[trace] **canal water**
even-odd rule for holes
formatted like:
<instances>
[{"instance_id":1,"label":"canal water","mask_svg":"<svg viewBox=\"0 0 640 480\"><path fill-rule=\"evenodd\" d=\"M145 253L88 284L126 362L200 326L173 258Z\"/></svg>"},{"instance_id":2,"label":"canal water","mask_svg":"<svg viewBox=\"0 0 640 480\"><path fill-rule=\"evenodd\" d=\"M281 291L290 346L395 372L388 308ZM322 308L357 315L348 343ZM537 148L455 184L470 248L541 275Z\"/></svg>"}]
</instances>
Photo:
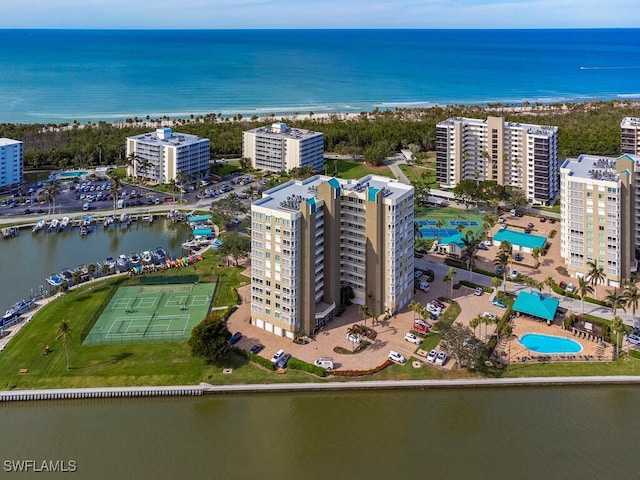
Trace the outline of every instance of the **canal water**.
<instances>
[{"instance_id":1,"label":"canal water","mask_svg":"<svg viewBox=\"0 0 640 480\"><path fill-rule=\"evenodd\" d=\"M3 461L27 459L75 461L78 478L219 479L380 479L384 478L485 479L638 479L635 463L639 421L634 420L640 396L638 387L609 386L601 387L488 388L410 391L228 395L187 398L117 399L15 403L2 405Z\"/></svg>"},{"instance_id":2,"label":"canal water","mask_svg":"<svg viewBox=\"0 0 640 480\"><path fill-rule=\"evenodd\" d=\"M19 300L30 297L50 288L44 279L54 273L58 273L64 268L74 268L81 264L103 262L106 257L139 252L161 246L174 256L183 254L182 243L188 239L190 231L187 225L163 219L152 222L144 221L132 222L130 226L111 226L105 230L102 225L92 227L92 232L86 236L80 236L78 228L70 228L66 231L57 233L41 232L33 235L29 229L21 229L18 237L7 239L0 239L0 310L2 312Z\"/></svg>"}]
</instances>

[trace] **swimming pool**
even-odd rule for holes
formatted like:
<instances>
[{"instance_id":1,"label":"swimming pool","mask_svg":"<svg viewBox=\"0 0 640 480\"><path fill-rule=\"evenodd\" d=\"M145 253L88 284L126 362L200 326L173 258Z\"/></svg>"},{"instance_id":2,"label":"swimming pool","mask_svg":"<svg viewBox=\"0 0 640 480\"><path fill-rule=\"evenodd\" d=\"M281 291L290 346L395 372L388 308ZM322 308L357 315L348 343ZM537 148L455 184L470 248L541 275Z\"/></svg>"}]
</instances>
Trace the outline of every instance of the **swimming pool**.
<instances>
[{"instance_id":1,"label":"swimming pool","mask_svg":"<svg viewBox=\"0 0 640 480\"><path fill-rule=\"evenodd\" d=\"M58 174L59 177L66 178L73 178L78 177L85 176L89 173L86 171L69 171L65 172L62 172Z\"/></svg>"},{"instance_id":2,"label":"swimming pool","mask_svg":"<svg viewBox=\"0 0 640 480\"><path fill-rule=\"evenodd\" d=\"M546 354L559 354L578 353L582 351L582 347L580 343L572 339L556 336L533 333L527 333L520 338L519 343L532 352Z\"/></svg>"},{"instance_id":3,"label":"swimming pool","mask_svg":"<svg viewBox=\"0 0 640 480\"><path fill-rule=\"evenodd\" d=\"M506 240L513 245L517 246L521 246L529 249L538 248L542 249L546 242L546 237L506 229L502 229L497 231L494 236L494 241L498 241L501 242Z\"/></svg>"}]
</instances>

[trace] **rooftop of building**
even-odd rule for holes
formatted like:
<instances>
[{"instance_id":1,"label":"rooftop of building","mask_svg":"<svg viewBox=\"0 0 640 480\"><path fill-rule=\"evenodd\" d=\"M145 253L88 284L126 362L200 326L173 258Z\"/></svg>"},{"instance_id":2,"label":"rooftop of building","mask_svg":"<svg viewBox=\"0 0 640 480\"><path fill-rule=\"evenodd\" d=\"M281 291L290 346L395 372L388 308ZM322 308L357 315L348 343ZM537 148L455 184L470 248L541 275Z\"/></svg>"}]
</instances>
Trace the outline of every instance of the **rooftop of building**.
<instances>
[{"instance_id":1,"label":"rooftop of building","mask_svg":"<svg viewBox=\"0 0 640 480\"><path fill-rule=\"evenodd\" d=\"M621 127L635 127L640 126L640 118L636 117L624 117L621 123Z\"/></svg>"},{"instance_id":2,"label":"rooftop of building","mask_svg":"<svg viewBox=\"0 0 640 480\"><path fill-rule=\"evenodd\" d=\"M354 192L362 195L362 199L366 199L366 195L374 195L381 190L385 199L397 200L413 188L412 186L403 184L393 179L374 175L369 175L357 180L348 180L322 175L317 175L304 180L292 180L264 192L262 198L256 201L254 205L272 209L278 209L290 211L299 211L300 202L315 198L318 186L325 181L340 189L344 192Z\"/></svg>"},{"instance_id":3,"label":"rooftop of building","mask_svg":"<svg viewBox=\"0 0 640 480\"><path fill-rule=\"evenodd\" d=\"M171 146L185 145L197 143L207 139L194 135L174 132L169 128L163 128L155 131L134 136L126 137L129 139L133 139L137 141L141 141L148 144L159 145L173 145Z\"/></svg>"},{"instance_id":4,"label":"rooftop of building","mask_svg":"<svg viewBox=\"0 0 640 480\"><path fill-rule=\"evenodd\" d=\"M535 135L551 135L558 132L558 127L523 123L511 122L506 121L504 124L506 128L515 128L525 130L528 134ZM453 125L456 123L469 123L479 125L487 125L487 119L481 119L465 117L452 117L438 123L438 125Z\"/></svg>"},{"instance_id":5,"label":"rooftop of building","mask_svg":"<svg viewBox=\"0 0 640 480\"><path fill-rule=\"evenodd\" d=\"M22 141L15 140L7 138L2 137L1 139L0 137L0 146L2 146L13 145L23 143Z\"/></svg>"},{"instance_id":6,"label":"rooftop of building","mask_svg":"<svg viewBox=\"0 0 640 480\"><path fill-rule=\"evenodd\" d=\"M582 154L577 158L568 158L562 163L561 169L569 169L571 177L576 178L591 179L595 180L617 182L620 174L617 170L617 161L622 157L627 157L636 162L640 162L640 157L632 155L626 154L620 157L609 157L586 154Z\"/></svg>"},{"instance_id":7,"label":"rooftop of building","mask_svg":"<svg viewBox=\"0 0 640 480\"><path fill-rule=\"evenodd\" d=\"M286 123L274 123L274 124L249 130L247 132L259 134L263 136L278 138L285 137L295 139L302 139L311 138L319 135L323 135L322 133L309 130L293 128L287 126Z\"/></svg>"}]
</instances>

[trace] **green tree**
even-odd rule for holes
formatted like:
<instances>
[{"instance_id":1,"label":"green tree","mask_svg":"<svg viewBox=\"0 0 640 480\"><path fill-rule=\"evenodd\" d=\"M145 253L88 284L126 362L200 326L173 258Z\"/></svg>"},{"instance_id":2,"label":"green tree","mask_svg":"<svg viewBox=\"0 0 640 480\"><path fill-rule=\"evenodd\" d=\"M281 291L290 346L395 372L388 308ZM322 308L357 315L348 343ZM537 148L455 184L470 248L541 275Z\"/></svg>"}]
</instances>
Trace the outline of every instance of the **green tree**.
<instances>
[{"instance_id":1,"label":"green tree","mask_svg":"<svg viewBox=\"0 0 640 480\"><path fill-rule=\"evenodd\" d=\"M246 172L250 170L252 162L250 158L246 157L241 157L239 161L241 170L244 172Z\"/></svg>"},{"instance_id":2,"label":"green tree","mask_svg":"<svg viewBox=\"0 0 640 480\"><path fill-rule=\"evenodd\" d=\"M51 205L53 202L53 212L55 216L55 202L56 198L59 193L59 185L57 181L52 182L48 182L43 186L44 192L44 196L48 204L48 215L51 215Z\"/></svg>"},{"instance_id":3,"label":"green tree","mask_svg":"<svg viewBox=\"0 0 640 480\"><path fill-rule=\"evenodd\" d=\"M494 265L502 269L504 291L506 292L506 274L510 259L510 255L506 251L500 250L497 254L494 261Z\"/></svg>"},{"instance_id":4,"label":"green tree","mask_svg":"<svg viewBox=\"0 0 640 480\"><path fill-rule=\"evenodd\" d=\"M368 306L365 304L363 304L359 306L358 310L361 315L362 315L363 319L363 323L366 328L366 320L370 313L369 310Z\"/></svg>"},{"instance_id":5,"label":"green tree","mask_svg":"<svg viewBox=\"0 0 640 480\"><path fill-rule=\"evenodd\" d=\"M624 331L624 325L622 320L619 316L615 316L612 320L611 325L612 330L616 333L616 358L619 354L620 338L620 334Z\"/></svg>"},{"instance_id":6,"label":"green tree","mask_svg":"<svg viewBox=\"0 0 640 480\"><path fill-rule=\"evenodd\" d=\"M482 356L483 352L482 345L478 342L468 341L473 338L473 334L469 328L456 322L451 325L442 326L440 329L441 338L440 343L445 350L452 356L461 367L474 367Z\"/></svg>"},{"instance_id":7,"label":"green tree","mask_svg":"<svg viewBox=\"0 0 640 480\"><path fill-rule=\"evenodd\" d=\"M581 313L584 314L584 298L589 294L593 293L593 287L588 283L587 279L583 276L578 278L578 283L577 292L580 297L581 301Z\"/></svg>"},{"instance_id":8,"label":"green tree","mask_svg":"<svg viewBox=\"0 0 640 480\"><path fill-rule=\"evenodd\" d=\"M70 370L69 348L68 345L72 337L72 328L67 320L63 320L57 327L56 338L55 336L56 341L62 339L65 348L66 358L66 366L67 370Z\"/></svg>"},{"instance_id":9,"label":"green tree","mask_svg":"<svg viewBox=\"0 0 640 480\"><path fill-rule=\"evenodd\" d=\"M216 315L212 315L206 318L193 328L188 342L192 356L203 357L209 363L215 363L221 359L228 353L229 349L228 341L231 336L231 334L227 328L225 321Z\"/></svg>"},{"instance_id":10,"label":"green tree","mask_svg":"<svg viewBox=\"0 0 640 480\"><path fill-rule=\"evenodd\" d=\"M597 260L587 262L588 273L587 274L587 279L594 287L595 296L598 297L597 288L598 283L604 283L606 276L603 266L599 265Z\"/></svg>"},{"instance_id":11,"label":"green tree","mask_svg":"<svg viewBox=\"0 0 640 480\"><path fill-rule=\"evenodd\" d=\"M462 179L452 190L452 191L456 200L457 201L464 204L467 210L472 203L477 203L479 199L478 189L478 185L475 181L468 179Z\"/></svg>"},{"instance_id":12,"label":"green tree","mask_svg":"<svg viewBox=\"0 0 640 480\"><path fill-rule=\"evenodd\" d=\"M636 325L636 312L638 305L640 301L640 292L637 287L636 283L631 280L625 283L625 288L623 293L625 304L625 306L632 308L632 312L634 328Z\"/></svg>"},{"instance_id":13,"label":"green tree","mask_svg":"<svg viewBox=\"0 0 640 480\"><path fill-rule=\"evenodd\" d=\"M449 267L447 273L444 278L444 281L449 284L450 296L449 298L453 299L453 285L455 278L457 274L457 270L453 267Z\"/></svg>"},{"instance_id":14,"label":"green tree","mask_svg":"<svg viewBox=\"0 0 640 480\"><path fill-rule=\"evenodd\" d=\"M222 243L219 248L220 254L227 256L231 256L234 260L235 265L238 266L240 258L246 258L249 254L251 250L251 241L250 237L233 232L222 234L221 239Z\"/></svg>"},{"instance_id":15,"label":"green tree","mask_svg":"<svg viewBox=\"0 0 640 480\"><path fill-rule=\"evenodd\" d=\"M477 256L479 241L471 236L465 236L461 238L461 240L464 246L464 250L461 257L461 260L466 263L469 273L469 278L472 279L472 270L478 257Z\"/></svg>"},{"instance_id":16,"label":"green tree","mask_svg":"<svg viewBox=\"0 0 640 480\"><path fill-rule=\"evenodd\" d=\"M613 316L615 317L619 308L626 312L625 307L625 298L623 292L619 292L615 287L613 291L609 290L607 295L605 297L605 302L607 302L612 309Z\"/></svg>"},{"instance_id":17,"label":"green tree","mask_svg":"<svg viewBox=\"0 0 640 480\"><path fill-rule=\"evenodd\" d=\"M483 320L483 316L479 314L478 314L470 320L469 325L469 327L473 329L473 333L475 337L476 335L476 329L482 324Z\"/></svg>"},{"instance_id":18,"label":"green tree","mask_svg":"<svg viewBox=\"0 0 640 480\"><path fill-rule=\"evenodd\" d=\"M232 218L240 215L246 212L247 209L242 202L234 192L232 192L225 198L216 201L211 204L210 211L212 217L212 221L223 228L230 222Z\"/></svg>"},{"instance_id":19,"label":"green tree","mask_svg":"<svg viewBox=\"0 0 640 480\"><path fill-rule=\"evenodd\" d=\"M531 252L531 254L534 259L536 263L536 268L538 268L540 264L539 259L539 258L541 254L541 249L538 247L534 247Z\"/></svg>"}]
</instances>

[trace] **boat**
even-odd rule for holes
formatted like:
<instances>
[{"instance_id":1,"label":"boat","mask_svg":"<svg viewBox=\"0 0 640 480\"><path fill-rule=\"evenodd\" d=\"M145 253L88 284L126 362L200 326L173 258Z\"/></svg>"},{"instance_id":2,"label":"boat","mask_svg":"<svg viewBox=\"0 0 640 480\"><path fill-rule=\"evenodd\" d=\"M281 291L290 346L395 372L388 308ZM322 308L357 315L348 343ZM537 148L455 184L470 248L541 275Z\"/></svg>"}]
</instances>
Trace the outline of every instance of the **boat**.
<instances>
[{"instance_id":1,"label":"boat","mask_svg":"<svg viewBox=\"0 0 640 480\"><path fill-rule=\"evenodd\" d=\"M43 229L45 225L45 223L44 219L39 219L32 229L32 233L36 233Z\"/></svg>"},{"instance_id":2,"label":"boat","mask_svg":"<svg viewBox=\"0 0 640 480\"><path fill-rule=\"evenodd\" d=\"M7 310L3 316L1 321L1 325L6 326L7 322L8 322L18 317L32 308L34 304L33 300L27 300L23 299L15 304Z\"/></svg>"},{"instance_id":3,"label":"boat","mask_svg":"<svg viewBox=\"0 0 640 480\"><path fill-rule=\"evenodd\" d=\"M128 217L127 213L123 212L120 216L120 222L122 223L126 223L128 219Z\"/></svg>"},{"instance_id":4,"label":"boat","mask_svg":"<svg viewBox=\"0 0 640 480\"><path fill-rule=\"evenodd\" d=\"M116 267L118 271L122 273L127 271L129 266L129 260L127 256L125 255L119 255L119 256L116 261Z\"/></svg>"},{"instance_id":5,"label":"boat","mask_svg":"<svg viewBox=\"0 0 640 480\"><path fill-rule=\"evenodd\" d=\"M80 280L81 282L88 281L89 279L89 272L87 266L83 264L79 264L74 271L74 273L77 272L80 276Z\"/></svg>"},{"instance_id":6,"label":"boat","mask_svg":"<svg viewBox=\"0 0 640 480\"><path fill-rule=\"evenodd\" d=\"M88 215L86 216L85 216L82 222L82 225L89 226L91 225L92 221L92 216Z\"/></svg>"},{"instance_id":7,"label":"boat","mask_svg":"<svg viewBox=\"0 0 640 480\"><path fill-rule=\"evenodd\" d=\"M164 262L167 258L167 253L165 249L161 247L157 247L154 252L156 257L158 261L158 263L164 263Z\"/></svg>"},{"instance_id":8,"label":"boat","mask_svg":"<svg viewBox=\"0 0 640 480\"><path fill-rule=\"evenodd\" d=\"M136 254L138 253L134 253L130 255L129 260L130 267L135 267L140 265L141 261L140 255Z\"/></svg>"},{"instance_id":9,"label":"boat","mask_svg":"<svg viewBox=\"0 0 640 480\"><path fill-rule=\"evenodd\" d=\"M109 274L114 272L116 267L116 261L112 258L114 257L108 256L103 263L103 265L108 267L108 269L107 273Z\"/></svg>"},{"instance_id":10,"label":"boat","mask_svg":"<svg viewBox=\"0 0 640 480\"><path fill-rule=\"evenodd\" d=\"M63 278L63 282L66 282L68 286L72 286L74 282L73 281L73 273L70 269L66 268L60 271L60 277Z\"/></svg>"},{"instance_id":11,"label":"boat","mask_svg":"<svg viewBox=\"0 0 640 480\"><path fill-rule=\"evenodd\" d=\"M12 238L17 236L18 232L18 228L16 227L5 227L0 230L0 234L1 234L3 238Z\"/></svg>"},{"instance_id":12,"label":"boat","mask_svg":"<svg viewBox=\"0 0 640 480\"><path fill-rule=\"evenodd\" d=\"M66 228L69 224L70 220L69 217L65 217L67 216L63 217L61 221L60 222L60 228L62 229Z\"/></svg>"},{"instance_id":13,"label":"boat","mask_svg":"<svg viewBox=\"0 0 640 480\"><path fill-rule=\"evenodd\" d=\"M48 228L50 229L48 230L55 230L59 228L60 221L58 219L54 218L55 219L52 219Z\"/></svg>"},{"instance_id":14,"label":"boat","mask_svg":"<svg viewBox=\"0 0 640 480\"><path fill-rule=\"evenodd\" d=\"M50 285L54 287L58 287L62 284L64 280L60 275L56 274L52 274L52 275L48 277L45 279Z\"/></svg>"},{"instance_id":15,"label":"boat","mask_svg":"<svg viewBox=\"0 0 640 480\"><path fill-rule=\"evenodd\" d=\"M141 260L143 264L148 265L153 263L154 261L154 257L153 253L149 250L146 250L141 253Z\"/></svg>"}]
</instances>

